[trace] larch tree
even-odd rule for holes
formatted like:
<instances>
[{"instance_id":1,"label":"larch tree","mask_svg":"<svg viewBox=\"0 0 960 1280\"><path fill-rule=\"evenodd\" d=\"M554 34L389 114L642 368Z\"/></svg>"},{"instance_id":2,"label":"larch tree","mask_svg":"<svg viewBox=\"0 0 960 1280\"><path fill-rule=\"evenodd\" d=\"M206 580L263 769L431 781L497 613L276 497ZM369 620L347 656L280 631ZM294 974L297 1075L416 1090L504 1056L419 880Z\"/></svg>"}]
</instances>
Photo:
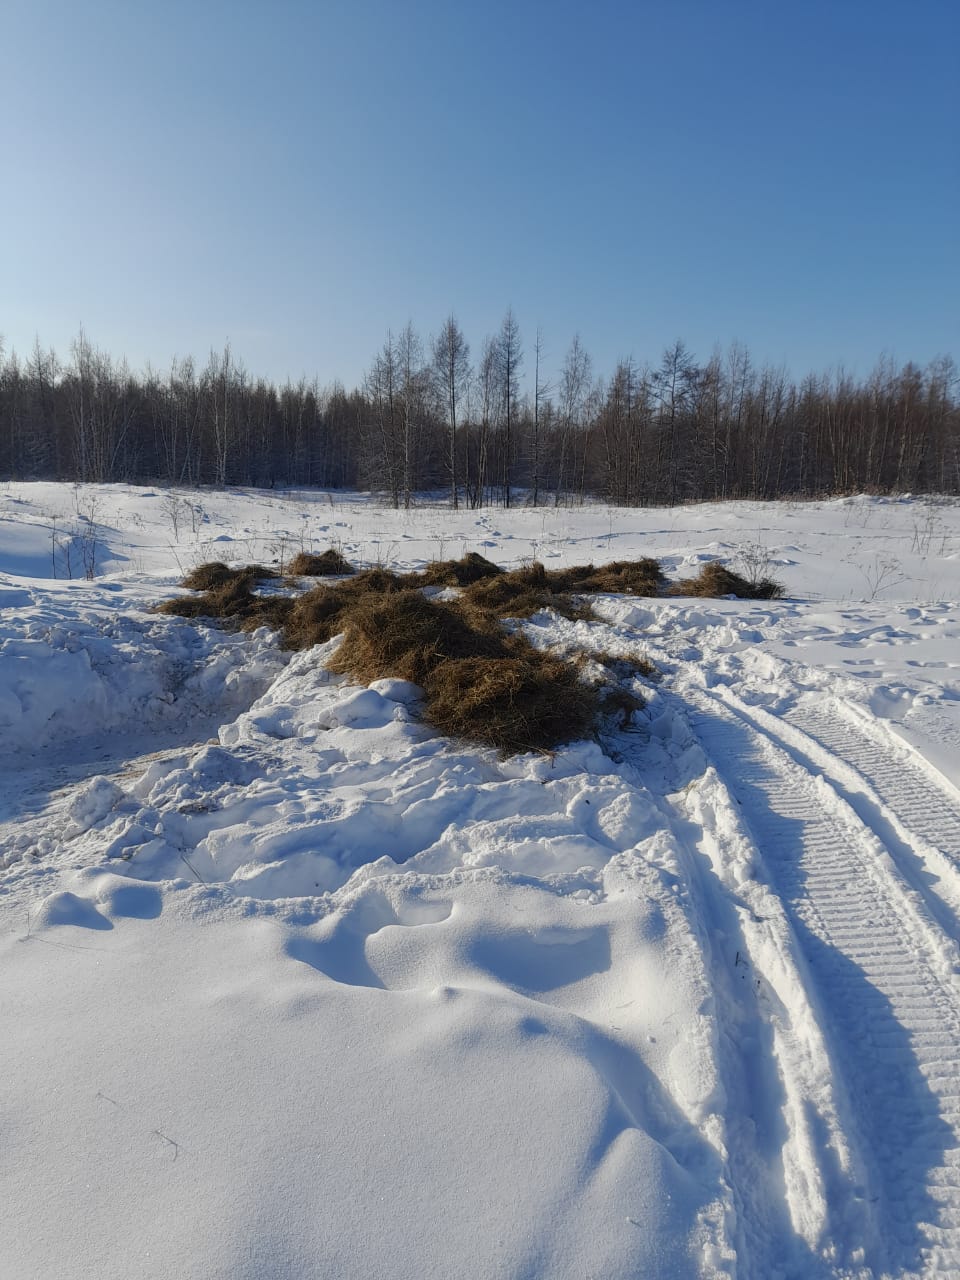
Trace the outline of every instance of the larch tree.
<instances>
[{"instance_id":1,"label":"larch tree","mask_svg":"<svg viewBox=\"0 0 960 1280\"><path fill-rule=\"evenodd\" d=\"M513 431L519 394L519 373L522 362L522 349L520 329L512 309L508 307L496 343L496 354L504 432L501 463L503 500L506 508L511 506L512 469L514 445Z\"/></svg>"},{"instance_id":2,"label":"larch tree","mask_svg":"<svg viewBox=\"0 0 960 1280\"><path fill-rule=\"evenodd\" d=\"M457 451L458 410L467 391L470 375L469 346L452 313L445 322L438 337L434 340L432 349L434 378L447 429L447 465L450 481L451 505L455 510L459 507Z\"/></svg>"}]
</instances>

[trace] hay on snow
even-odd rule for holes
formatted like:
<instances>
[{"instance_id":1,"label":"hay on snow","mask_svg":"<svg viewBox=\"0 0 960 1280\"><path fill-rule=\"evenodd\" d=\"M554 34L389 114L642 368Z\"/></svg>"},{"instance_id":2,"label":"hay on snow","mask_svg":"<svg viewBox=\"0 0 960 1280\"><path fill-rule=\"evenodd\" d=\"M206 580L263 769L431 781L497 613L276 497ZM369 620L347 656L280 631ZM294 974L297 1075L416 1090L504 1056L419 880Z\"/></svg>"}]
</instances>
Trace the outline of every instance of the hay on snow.
<instances>
[{"instance_id":1,"label":"hay on snow","mask_svg":"<svg viewBox=\"0 0 960 1280\"><path fill-rule=\"evenodd\" d=\"M643 655L592 654L609 678L584 680L575 660L536 650L521 633L506 633L500 620L550 609L575 620L594 616L581 595L604 592L657 596L665 588L660 564L649 558L551 570L536 562L508 572L473 552L457 560L433 562L420 574L398 574L378 567L358 573L332 548L321 556L298 555L289 568L292 575L351 575L336 583L320 584L296 597L256 594L252 589L259 579L277 577L274 571L254 564L235 571L219 562L201 566L183 581L200 594L169 601L159 607L162 612L223 619L248 629L265 623L281 629L287 648L304 649L343 633L343 642L328 663L330 669L364 682L386 677L407 679L424 687L424 719L439 731L498 749L504 753L550 748L588 733L598 716L615 717L622 728L644 701L631 685L637 675L651 676L655 669ZM714 561L695 578L669 585L668 594L773 599L782 594L782 585L766 578L753 583ZM459 587L459 598L443 601L427 598L422 587Z\"/></svg>"},{"instance_id":2,"label":"hay on snow","mask_svg":"<svg viewBox=\"0 0 960 1280\"><path fill-rule=\"evenodd\" d=\"M288 574L292 576L342 576L355 574L356 570L335 548L331 547L320 555L301 551L291 561L287 569Z\"/></svg>"}]
</instances>

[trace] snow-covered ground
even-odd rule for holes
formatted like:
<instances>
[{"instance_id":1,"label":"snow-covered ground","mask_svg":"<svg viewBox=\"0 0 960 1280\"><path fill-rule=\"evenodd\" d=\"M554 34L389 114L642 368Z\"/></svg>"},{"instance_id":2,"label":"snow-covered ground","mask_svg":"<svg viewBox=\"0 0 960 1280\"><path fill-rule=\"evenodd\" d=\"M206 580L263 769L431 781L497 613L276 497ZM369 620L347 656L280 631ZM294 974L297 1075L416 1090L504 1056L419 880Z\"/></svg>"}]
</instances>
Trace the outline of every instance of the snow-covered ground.
<instances>
[{"instance_id":1,"label":"snow-covered ground","mask_svg":"<svg viewBox=\"0 0 960 1280\"><path fill-rule=\"evenodd\" d=\"M731 504L643 510L390 511L354 496L9 484L0 487L0 1270L4 1279L491 1277L850 1277L960 1274L960 506L947 502L855 498L807 504ZM648 654L661 671L629 728L543 756L508 758L443 739L419 723L415 687L392 680L361 690L324 670L324 648L288 656L266 630L242 636L147 612L202 560L276 560L334 544L350 560L408 568L475 550L508 567L536 557L551 566L655 555L671 577L689 576L706 559L766 564L788 591L778 603L597 597L598 623L536 616L527 630L540 644Z\"/></svg>"}]
</instances>

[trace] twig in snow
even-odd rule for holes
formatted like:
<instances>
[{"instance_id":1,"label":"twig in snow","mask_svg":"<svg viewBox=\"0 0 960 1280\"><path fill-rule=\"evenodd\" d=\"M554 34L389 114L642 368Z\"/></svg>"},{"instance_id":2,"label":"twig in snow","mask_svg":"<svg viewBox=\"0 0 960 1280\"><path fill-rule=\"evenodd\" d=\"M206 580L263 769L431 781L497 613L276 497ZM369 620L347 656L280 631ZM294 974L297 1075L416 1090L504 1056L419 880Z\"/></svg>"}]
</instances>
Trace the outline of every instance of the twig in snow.
<instances>
[{"instance_id":1,"label":"twig in snow","mask_svg":"<svg viewBox=\"0 0 960 1280\"><path fill-rule=\"evenodd\" d=\"M181 851L180 856L182 860L187 866L199 882L206 887L209 887L207 883L186 857Z\"/></svg>"},{"instance_id":2,"label":"twig in snow","mask_svg":"<svg viewBox=\"0 0 960 1280\"><path fill-rule=\"evenodd\" d=\"M166 1142L174 1148L174 1154L173 1161L175 1162L179 1153L179 1144L157 1129L155 1129L152 1133Z\"/></svg>"}]
</instances>

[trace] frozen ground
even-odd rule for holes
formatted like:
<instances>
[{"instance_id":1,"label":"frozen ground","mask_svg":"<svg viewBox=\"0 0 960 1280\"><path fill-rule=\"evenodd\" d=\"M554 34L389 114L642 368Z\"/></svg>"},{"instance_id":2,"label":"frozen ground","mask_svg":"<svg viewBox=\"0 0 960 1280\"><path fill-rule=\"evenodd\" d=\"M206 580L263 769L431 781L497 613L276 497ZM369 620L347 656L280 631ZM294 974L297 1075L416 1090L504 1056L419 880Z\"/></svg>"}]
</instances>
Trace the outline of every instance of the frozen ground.
<instances>
[{"instance_id":1,"label":"frozen ground","mask_svg":"<svg viewBox=\"0 0 960 1280\"><path fill-rule=\"evenodd\" d=\"M386 511L361 498L8 484L0 489L0 1234L0 1274L8 1280L197 1276L231 1280L324 1278L849 1277L960 1275L960 509L954 503L858 498L811 504L701 506L672 510ZM335 543L349 559L409 568L474 549L507 566L536 556L551 565L655 555L677 577L708 559L766 559L789 593L780 603L597 598L598 623L538 616L528 630L544 644L646 652L662 671L630 728L544 756L507 760L442 739L418 724L415 687L388 680L364 691L324 672L321 651L285 656L266 631L241 637L146 612L196 562L276 559Z\"/></svg>"}]
</instances>

